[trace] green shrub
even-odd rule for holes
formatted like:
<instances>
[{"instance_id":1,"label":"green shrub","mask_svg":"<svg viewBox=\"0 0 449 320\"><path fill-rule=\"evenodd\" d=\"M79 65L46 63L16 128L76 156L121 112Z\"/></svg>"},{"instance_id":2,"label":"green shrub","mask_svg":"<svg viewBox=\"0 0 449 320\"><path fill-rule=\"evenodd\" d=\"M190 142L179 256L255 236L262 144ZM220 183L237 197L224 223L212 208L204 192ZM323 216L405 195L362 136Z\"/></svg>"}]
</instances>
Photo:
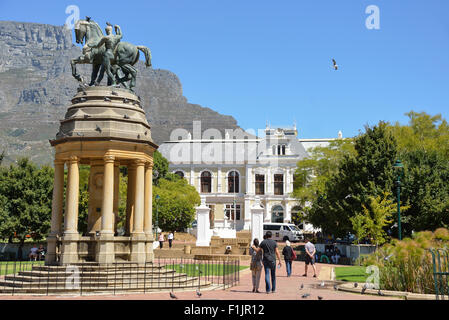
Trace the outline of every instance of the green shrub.
<instances>
[{"instance_id":1,"label":"green shrub","mask_svg":"<svg viewBox=\"0 0 449 320\"><path fill-rule=\"evenodd\" d=\"M435 292L433 273L432 255L429 250L432 248L447 248L449 245L449 230L441 228L434 232L426 231L416 233L410 238L406 238L402 241L394 240L378 249L375 253L368 256L361 257L360 261L364 266L373 265L378 266L380 271L379 275L380 287L385 290L404 291L418 293L425 293L430 294Z\"/></svg>"}]
</instances>

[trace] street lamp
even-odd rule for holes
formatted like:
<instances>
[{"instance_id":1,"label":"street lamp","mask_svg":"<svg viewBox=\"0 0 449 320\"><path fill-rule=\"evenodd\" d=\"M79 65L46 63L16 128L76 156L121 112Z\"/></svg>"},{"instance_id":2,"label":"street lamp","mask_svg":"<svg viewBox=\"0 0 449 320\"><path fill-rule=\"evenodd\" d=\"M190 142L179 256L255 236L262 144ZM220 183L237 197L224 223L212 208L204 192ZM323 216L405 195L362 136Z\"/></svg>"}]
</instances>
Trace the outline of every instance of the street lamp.
<instances>
[{"instance_id":1,"label":"street lamp","mask_svg":"<svg viewBox=\"0 0 449 320\"><path fill-rule=\"evenodd\" d=\"M400 180L403 175L404 170L402 162L398 159L395 163L393 167L397 175L397 179L396 183L397 189L397 202L398 222L398 236L399 240L402 240L401 225L400 204L400 196L401 182Z\"/></svg>"},{"instance_id":2,"label":"street lamp","mask_svg":"<svg viewBox=\"0 0 449 320\"><path fill-rule=\"evenodd\" d=\"M157 194L155 198L156 202L156 241L158 241L158 228L159 230L158 225L158 201L160 198L159 194L158 196Z\"/></svg>"},{"instance_id":3,"label":"street lamp","mask_svg":"<svg viewBox=\"0 0 449 320\"><path fill-rule=\"evenodd\" d=\"M158 241L158 201L160 198L159 194L158 196L157 194L155 198L156 199L156 241ZM158 170L154 170L153 173L153 180L157 179L159 175L159 174Z\"/></svg>"}]
</instances>

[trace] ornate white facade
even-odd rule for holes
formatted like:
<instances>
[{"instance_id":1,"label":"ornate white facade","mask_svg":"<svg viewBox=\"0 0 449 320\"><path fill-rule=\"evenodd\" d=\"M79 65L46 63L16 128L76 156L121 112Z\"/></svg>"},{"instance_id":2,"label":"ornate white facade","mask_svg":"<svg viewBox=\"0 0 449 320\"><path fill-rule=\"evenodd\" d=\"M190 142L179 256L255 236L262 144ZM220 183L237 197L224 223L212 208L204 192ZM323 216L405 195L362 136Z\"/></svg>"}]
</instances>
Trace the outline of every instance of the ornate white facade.
<instances>
[{"instance_id":1,"label":"ornate white facade","mask_svg":"<svg viewBox=\"0 0 449 320\"><path fill-rule=\"evenodd\" d=\"M260 200L260 204L264 209L264 222L292 222L292 212L301 210L296 199L292 198L294 173L296 168L297 161L308 156L307 150L318 145L326 145L334 139L298 139L296 127L290 128L277 128L273 129L267 126L264 132L266 137L260 138L255 137L240 131L232 131L226 132L224 140L214 131L215 136L207 136L206 130L202 137L198 139L192 138L191 132L180 133L180 137L174 137L160 146L159 150L169 161L171 171L182 176L190 182L206 200L210 209L210 227L217 229L230 227L237 230L249 230L251 226L251 208L254 204L257 196Z\"/></svg>"}]
</instances>

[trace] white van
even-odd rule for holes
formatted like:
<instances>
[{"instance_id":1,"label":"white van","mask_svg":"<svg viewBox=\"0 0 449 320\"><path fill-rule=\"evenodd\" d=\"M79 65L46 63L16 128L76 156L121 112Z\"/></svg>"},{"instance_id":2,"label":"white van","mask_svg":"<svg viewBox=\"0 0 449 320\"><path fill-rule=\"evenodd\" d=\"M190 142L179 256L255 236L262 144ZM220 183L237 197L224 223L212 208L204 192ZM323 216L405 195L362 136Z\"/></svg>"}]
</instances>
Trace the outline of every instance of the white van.
<instances>
[{"instance_id":1,"label":"white van","mask_svg":"<svg viewBox=\"0 0 449 320\"><path fill-rule=\"evenodd\" d=\"M290 242L294 242L299 241L304 239L303 233L296 225L289 223L264 223L263 228L265 236L267 231L271 231L272 235L271 239L278 241L284 241L289 240Z\"/></svg>"}]
</instances>

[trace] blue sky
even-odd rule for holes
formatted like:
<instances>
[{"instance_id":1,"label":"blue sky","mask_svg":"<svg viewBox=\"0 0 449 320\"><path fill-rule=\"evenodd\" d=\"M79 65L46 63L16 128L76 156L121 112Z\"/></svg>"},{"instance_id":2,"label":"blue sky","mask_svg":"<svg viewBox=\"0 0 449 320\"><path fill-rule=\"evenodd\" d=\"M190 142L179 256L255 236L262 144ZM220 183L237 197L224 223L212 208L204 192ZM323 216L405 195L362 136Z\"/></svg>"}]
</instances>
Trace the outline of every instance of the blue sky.
<instances>
[{"instance_id":1,"label":"blue sky","mask_svg":"<svg viewBox=\"0 0 449 320\"><path fill-rule=\"evenodd\" d=\"M87 15L104 26L106 21L121 25L125 41L148 46L152 51L154 68L168 69L178 75L183 85L184 94L189 101L235 117L241 127L256 130L264 127L267 120L274 126L290 126L296 121L300 138L319 138L336 137L338 131L342 129L344 137L356 135L366 124L373 125L380 120L407 123L405 113L412 110L432 114L440 113L449 120L449 1L445 0L338 0L283 0L279 1L251 0L219 0L77 1L0 1L0 19L63 25L69 15L65 13L67 5L78 5L82 19ZM366 29L365 22L369 15L364 12L368 5L376 5L380 11L380 30ZM331 67L332 57L341 66L336 72Z\"/></svg>"}]
</instances>

